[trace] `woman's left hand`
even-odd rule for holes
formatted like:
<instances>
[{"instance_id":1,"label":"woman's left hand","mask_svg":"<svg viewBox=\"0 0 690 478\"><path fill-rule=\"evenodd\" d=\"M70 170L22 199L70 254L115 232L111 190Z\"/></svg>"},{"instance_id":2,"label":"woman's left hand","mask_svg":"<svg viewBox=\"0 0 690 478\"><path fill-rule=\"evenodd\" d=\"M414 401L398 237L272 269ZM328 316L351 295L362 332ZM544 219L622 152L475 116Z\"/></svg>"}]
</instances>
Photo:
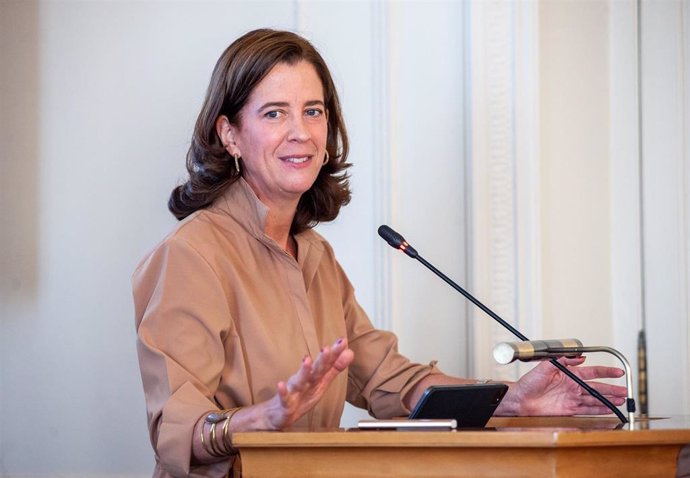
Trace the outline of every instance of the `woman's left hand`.
<instances>
[{"instance_id":1,"label":"woman's left hand","mask_svg":"<svg viewBox=\"0 0 690 478\"><path fill-rule=\"evenodd\" d=\"M586 415L609 414L611 410L583 389L549 362L543 362L520 378L516 383L511 384L509 392L497 410L497 414L530 416L541 415ZM585 357L577 358L560 358L559 362L568 367L576 375L586 381L605 378L617 378L624 375L624 371L616 367L594 366L579 366L585 361ZM627 394L626 387L600 382L589 382L590 385L617 406L624 405Z\"/></svg>"}]
</instances>

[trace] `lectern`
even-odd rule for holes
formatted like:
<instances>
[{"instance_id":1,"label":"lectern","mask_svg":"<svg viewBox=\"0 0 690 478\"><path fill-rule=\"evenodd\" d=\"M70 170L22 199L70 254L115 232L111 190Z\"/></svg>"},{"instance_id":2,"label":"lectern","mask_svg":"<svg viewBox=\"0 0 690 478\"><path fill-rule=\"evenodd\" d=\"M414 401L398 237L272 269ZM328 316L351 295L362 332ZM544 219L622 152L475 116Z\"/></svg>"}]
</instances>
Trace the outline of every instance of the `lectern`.
<instances>
[{"instance_id":1,"label":"lectern","mask_svg":"<svg viewBox=\"0 0 690 478\"><path fill-rule=\"evenodd\" d=\"M233 434L233 443L240 450L242 478L273 477L279 478L434 477L509 477L592 477L658 478L690 475L690 470L678 471L678 457L682 450L690 451L690 417L639 419L632 431L621 425L617 418L597 417L528 417L502 418L494 417L483 430L431 431L364 431L349 429L310 431L258 432Z\"/></svg>"}]
</instances>

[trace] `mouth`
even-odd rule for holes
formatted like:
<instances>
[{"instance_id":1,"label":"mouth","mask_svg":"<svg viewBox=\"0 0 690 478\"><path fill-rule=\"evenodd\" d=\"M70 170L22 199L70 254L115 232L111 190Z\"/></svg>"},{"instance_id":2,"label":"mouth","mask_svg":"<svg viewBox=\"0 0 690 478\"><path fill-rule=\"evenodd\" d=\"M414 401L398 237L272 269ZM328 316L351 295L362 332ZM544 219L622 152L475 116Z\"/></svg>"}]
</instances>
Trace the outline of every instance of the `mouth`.
<instances>
[{"instance_id":1,"label":"mouth","mask_svg":"<svg viewBox=\"0 0 690 478\"><path fill-rule=\"evenodd\" d=\"M286 156L280 157L281 160L288 163L297 165L305 163L311 159L313 157L310 155L299 156L295 155L289 155L291 156Z\"/></svg>"}]
</instances>

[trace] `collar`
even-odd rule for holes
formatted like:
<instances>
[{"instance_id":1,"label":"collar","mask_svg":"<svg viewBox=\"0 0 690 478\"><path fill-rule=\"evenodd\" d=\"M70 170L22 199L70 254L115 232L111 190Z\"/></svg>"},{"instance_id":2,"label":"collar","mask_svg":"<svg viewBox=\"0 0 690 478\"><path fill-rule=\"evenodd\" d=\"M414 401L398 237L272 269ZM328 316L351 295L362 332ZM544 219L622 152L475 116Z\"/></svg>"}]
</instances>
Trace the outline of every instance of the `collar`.
<instances>
[{"instance_id":1,"label":"collar","mask_svg":"<svg viewBox=\"0 0 690 478\"><path fill-rule=\"evenodd\" d=\"M241 177L228 187L222 196L217 199L209 209L215 210L231 217L251 234L258 239L262 239L267 237L264 232L264 227L269 210L267 206L261 202L244 178Z\"/></svg>"},{"instance_id":2,"label":"collar","mask_svg":"<svg viewBox=\"0 0 690 478\"><path fill-rule=\"evenodd\" d=\"M270 237L264 233L264 227L269 210L267 206L261 202L247 182L241 177L227 188L225 192L210 206L209 210L229 216L250 234L268 247L284 255L294 262L294 258L286 252ZM326 247L324 238L311 229L309 229L294 236L298 247L298 256L297 263L307 276L311 276L316 265L325 251Z\"/></svg>"}]
</instances>

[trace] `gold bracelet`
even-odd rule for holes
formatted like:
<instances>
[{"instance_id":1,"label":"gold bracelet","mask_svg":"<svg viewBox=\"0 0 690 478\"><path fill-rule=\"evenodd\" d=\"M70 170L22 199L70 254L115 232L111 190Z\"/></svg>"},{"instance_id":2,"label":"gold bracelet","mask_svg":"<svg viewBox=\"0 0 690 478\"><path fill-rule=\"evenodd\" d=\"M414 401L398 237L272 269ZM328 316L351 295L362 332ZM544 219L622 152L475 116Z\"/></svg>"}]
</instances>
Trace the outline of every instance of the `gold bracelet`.
<instances>
[{"instance_id":1,"label":"gold bracelet","mask_svg":"<svg viewBox=\"0 0 690 478\"><path fill-rule=\"evenodd\" d=\"M232 456L237 454L238 452L232 445L230 438L228 436L228 430L230 421L234 415L239 411L240 407L229 410L222 430L223 432L223 446L224 444L226 454Z\"/></svg>"},{"instance_id":2,"label":"gold bracelet","mask_svg":"<svg viewBox=\"0 0 690 478\"><path fill-rule=\"evenodd\" d=\"M210 450L208 445L205 440L204 435L204 431L205 423L207 422L203 422L201 430L200 435L201 442L203 447L207 454L211 456L217 457L219 455L217 455L211 450Z\"/></svg>"},{"instance_id":3,"label":"gold bracelet","mask_svg":"<svg viewBox=\"0 0 690 478\"><path fill-rule=\"evenodd\" d=\"M218 422L214 422L211 426L210 435L210 444L215 456L220 457L224 456L223 452L220 447L217 441L216 436L216 426Z\"/></svg>"},{"instance_id":4,"label":"gold bracelet","mask_svg":"<svg viewBox=\"0 0 690 478\"><path fill-rule=\"evenodd\" d=\"M210 454L210 453L207 447L204 436L204 430L205 422L204 420L201 427L200 438L202 446L207 453Z\"/></svg>"},{"instance_id":5,"label":"gold bracelet","mask_svg":"<svg viewBox=\"0 0 690 478\"><path fill-rule=\"evenodd\" d=\"M225 419L224 414L227 410L222 410L218 412L211 412L206 416L202 425L200 436L202 445L204 449L210 456L217 457L221 457L225 456L220 450L216 442L215 431L216 424ZM204 427L206 423L211 424L209 442L207 445L204 435Z\"/></svg>"}]
</instances>

